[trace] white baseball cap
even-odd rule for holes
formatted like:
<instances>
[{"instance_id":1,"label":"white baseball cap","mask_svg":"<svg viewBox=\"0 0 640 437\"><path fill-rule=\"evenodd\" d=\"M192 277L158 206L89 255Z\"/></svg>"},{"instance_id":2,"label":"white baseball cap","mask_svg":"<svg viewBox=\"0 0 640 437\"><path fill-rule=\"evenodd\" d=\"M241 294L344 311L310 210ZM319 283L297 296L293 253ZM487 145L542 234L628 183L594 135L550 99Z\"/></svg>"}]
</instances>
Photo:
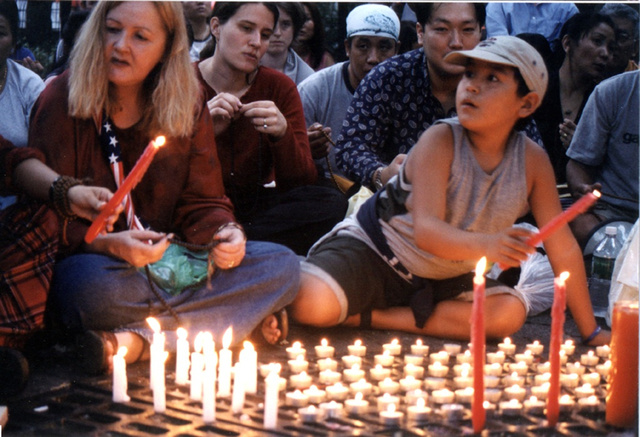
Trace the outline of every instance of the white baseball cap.
<instances>
[{"instance_id":1,"label":"white baseball cap","mask_svg":"<svg viewBox=\"0 0 640 437\"><path fill-rule=\"evenodd\" d=\"M347 25L347 38L360 35L369 36L375 36L391 38L397 41L399 37L400 29L400 22L396 14L390 7L379 4L365 4L357 7L352 10L347 17L346 21Z\"/></svg>"}]
</instances>

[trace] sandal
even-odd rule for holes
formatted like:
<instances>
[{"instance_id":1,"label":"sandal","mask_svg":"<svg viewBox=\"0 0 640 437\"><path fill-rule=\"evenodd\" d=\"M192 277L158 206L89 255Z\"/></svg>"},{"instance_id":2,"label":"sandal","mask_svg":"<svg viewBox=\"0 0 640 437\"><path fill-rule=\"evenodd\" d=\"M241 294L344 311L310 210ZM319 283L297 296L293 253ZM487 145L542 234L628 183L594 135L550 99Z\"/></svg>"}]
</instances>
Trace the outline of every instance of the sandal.
<instances>
[{"instance_id":1,"label":"sandal","mask_svg":"<svg viewBox=\"0 0 640 437\"><path fill-rule=\"evenodd\" d=\"M85 373L92 375L111 374L113 369L112 356L118 351L118 342L114 332L106 331L86 331L77 338L76 342L78 358L78 364Z\"/></svg>"},{"instance_id":2,"label":"sandal","mask_svg":"<svg viewBox=\"0 0 640 437\"><path fill-rule=\"evenodd\" d=\"M279 339L274 343L270 343L264 336L262 331L263 327L263 322L260 323L252 332L249 337L251 341L255 344L272 346L279 345L283 345L287 344L287 340L289 328L288 315L285 307L273 314L277 321L278 328L281 332Z\"/></svg>"}]
</instances>

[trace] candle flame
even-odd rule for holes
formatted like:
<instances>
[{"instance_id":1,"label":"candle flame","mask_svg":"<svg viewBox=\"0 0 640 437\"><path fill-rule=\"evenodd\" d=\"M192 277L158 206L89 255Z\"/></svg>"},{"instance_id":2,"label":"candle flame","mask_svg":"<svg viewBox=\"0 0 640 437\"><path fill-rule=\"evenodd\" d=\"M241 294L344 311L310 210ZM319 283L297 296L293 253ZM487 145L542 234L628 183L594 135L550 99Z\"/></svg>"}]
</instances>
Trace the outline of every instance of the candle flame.
<instances>
[{"instance_id":1,"label":"candle flame","mask_svg":"<svg viewBox=\"0 0 640 437\"><path fill-rule=\"evenodd\" d=\"M421 339L417 339L416 341L416 345L418 346L422 346L423 344L422 340Z\"/></svg>"},{"instance_id":2,"label":"candle flame","mask_svg":"<svg viewBox=\"0 0 640 437\"><path fill-rule=\"evenodd\" d=\"M321 341L321 346L326 347L328 346L328 340L325 338L324 337Z\"/></svg>"},{"instance_id":3,"label":"candle flame","mask_svg":"<svg viewBox=\"0 0 640 437\"><path fill-rule=\"evenodd\" d=\"M478 278L482 277L485 271L487 263L487 261L486 257L482 257L478 262L476 266L475 273L475 277Z\"/></svg>"},{"instance_id":4,"label":"candle flame","mask_svg":"<svg viewBox=\"0 0 640 437\"><path fill-rule=\"evenodd\" d=\"M165 144L166 140L167 139L163 136L158 136L154 141L154 146L157 148L161 147Z\"/></svg>"},{"instance_id":5,"label":"candle flame","mask_svg":"<svg viewBox=\"0 0 640 437\"><path fill-rule=\"evenodd\" d=\"M426 404L424 398L421 397L416 400L416 406L419 408L424 408Z\"/></svg>"},{"instance_id":6,"label":"candle flame","mask_svg":"<svg viewBox=\"0 0 640 437\"><path fill-rule=\"evenodd\" d=\"M355 395L355 400L360 401L363 399L363 395L362 392L357 392Z\"/></svg>"},{"instance_id":7,"label":"candle flame","mask_svg":"<svg viewBox=\"0 0 640 437\"><path fill-rule=\"evenodd\" d=\"M232 340L232 327L229 327L224 333L222 342L223 344L223 348L228 349L231 344Z\"/></svg>"},{"instance_id":8,"label":"candle flame","mask_svg":"<svg viewBox=\"0 0 640 437\"><path fill-rule=\"evenodd\" d=\"M391 342L392 345L397 345L399 344L399 340L396 338L397 339L393 339Z\"/></svg>"},{"instance_id":9,"label":"candle flame","mask_svg":"<svg viewBox=\"0 0 640 437\"><path fill-rule=\"evenodd\" d=\"M162 330L161 329L159 322L156 319L152 317L148 317L147 319L146 317L146 321L150 327L154 332L154 333L158 333Z\"/></svg>"},{"instance_id":10,"label":"candle flame","mask_svg":"<svg viewBox=\"0 0 640 437\"><path fill-rule=\"evenodd\" d=\"M128 352L128 348L126 346L122 346L118 349L117 354L117 355L124 358L124 357L127 353Z\"/></svg>"},{"instance_id":11,"label":"candle flame","mask_svg":"<svg viewBox=\"0 0 640 437\"><path fill-rule=\"evenodd\" d=\"M243 344L243 349L251 351L254 351L255 349L253 345L250 341L244 341Z\"/></svg>"},{"instance_id":12,"label":"candle flame","mask_svg":"<svg viewBox=\"0 0 640 437\"><path fill-rule=\"evenodd\" d=\"M362 341L359 339L357 339L354 343L355 346L360 347L362 345Z\"/></svg>"},{"instance_id":13,"label":"candle flame","mask_svg":"<svg viewBox=\"0 0 640 437\"><path fill-rule=\"evenodd\" d=\"M177 337L182 340L184 340L186 339L188 335L188 331L184 328L183 327L179 327L176 331Z\"/></svg>"},{"instance_id":14,"label":"candle flame","mask_svg":"<svg viewBox=\"0 0 640 437\"><path fill-rule=\"evenodd\" d=\"M316 407L312 405L311 404L308 408L307 412L312 414L315 413L316 409Z\"/></svg>"},{"instance_id":15,"label":"candle flame","mask_svg":"<svg viewBox=\"0 0 640 437\"><path fill-rule=\"evenodd\" d=\"M566 271L565 271L560 274L559 278L561 285L565 285L564 284L569 277L570 275L570 273Z\"/></svg>"},{"instance_id":16,"label":"candle flame","mask_svg":"<svg viewBox=\"0 0 640 437\"><path fill-rule=\"evenodd\" d=\"M510 345L511 343L511 339L509 337L505 337L503 341L504 344L506 345Z\"/></svg>"},{"instance_id":17,"label":"candle flame","mask_svg":"<svg viewBox=\"0 0 640 437\"><path fill-rule=\"evenodd\" d=\"M301 349L301 347L302 345L300 341L296 341L292 344L292 348L295 349Z\"/></svg>"},{"instance_id":18,"label":"candle flame","mask_svg":"<svg viewBox=\"0 0 640 437\"><path fill-rule=\"evenodd\" d=\"M596 197L599 198L601 197L601 193L597 190L595 190L591 193Z\"/></svg>"},{"instance_id":19,"label":"candle flame","mask_svg":"<svg viewBox=\"0 0 640 437\"><path fill-rule=\"evenodd\" d=\"M396 407L395 403L389 403L387 406L387 412L392 413L394 413L396 411Z\"/></svg>"},{"instance_id":20,"label":"candle flame","mask_svg":"<svg viewBox=\"0 0 640 437\"><path fill-rule=\"evenodd\" d=\"M300 389L296 389L294 392L294 396L299 397L303 394L302 393Z\"/></svg>"}]
</instances>

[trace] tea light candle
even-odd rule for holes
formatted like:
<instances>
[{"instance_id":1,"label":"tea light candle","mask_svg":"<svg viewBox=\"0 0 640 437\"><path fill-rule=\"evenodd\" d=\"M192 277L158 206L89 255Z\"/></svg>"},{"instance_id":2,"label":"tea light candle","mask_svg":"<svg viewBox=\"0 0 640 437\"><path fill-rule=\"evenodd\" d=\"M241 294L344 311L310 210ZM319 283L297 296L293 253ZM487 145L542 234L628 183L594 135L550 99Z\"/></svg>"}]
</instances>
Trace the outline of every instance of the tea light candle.
<instances>
[{"instance_id":1,"label":"tea light candle","mask_svg":"<svg viewBox=\"0 0 640 437\"><path fill-rule=\"evenodd\" d=\"M534 357L532 352L530 350L526 350L522 353L519 353L515 354L515 361L518 362L523 362L527 364L527 366L530 366L533 362Z\"/></svg>"},{"instance_id":2,"label":"tea light candle","mask_svg":"<svg viewBox=\"0 0 640 437\"><path fill-rule=\"evenodd\" d=\"M599 385L601 381L601 377L599 373L595 372L590 372L592 373L586 373L580 377L583 384L589 384L594 387Z\"/></svg>"},{"instance_id":3,"label":"tea light candle","mask_svg":"<svg viewBox=\"0 0 640 437\"><path fill-rule=\"evenodd\" d=\"M546 400L548 396L549 386L550 388L550 382L546 382L541 385L537 386L532 386L531 389L531 393L539 399Z\"/></svg>"},{"instance_id":4,"label":"tea light candle","mask_svg":"<svg viewBox=\"0 0 640 437\"><path fill-rule=\"evenodd\" d=\"M566 352L564 350L560 350L559 354L560 358L560 362L563 366L564 365L566 364L568 360L568 356Z\"/></svg>"},{"instance_id":5,"label":"tea light candle","mask_svg":"<svg viewBox=\"0 0 640 437\"><path fill-rule=\"evenodd\" d=\"M560 413L570 413L574 407L575 406L575 402L569 395L565 394L560 397L559 401L559 405Z\"/></svg>"},{"instance_id":6,"label":"tea light candle","mask_svg":"<svg viewBox=\"0 0 640 437\"><path fill-rule=\"evenodd\" d=\"M571 340L566 340L560 347L561 350L564 351L567 356L573 355L575 351L575 345L573 341Z\"/></svg>"},{"instance_id":7,"label":"tea light candle","mask_svg":"<svg viewBox=\"0 0 640 437\"><path fill-rule=\"evenodd\" d=\"M286 390L287 386L287 379L283 377L278 376L278 387L279 391L283 391Z\"/></svg>"},{"instance_id":8,"label":"tea light candle","mask_svg":"<svg viewBox=\"0 0 640 437\"><path fill-rule=\"evenodd\" d=\"M306 354L306 349L303 348L301 342L297 341L295 341L291 346L286 348L286 352L289 360L293 360L297 358L298 355L302 355L304 357Z\"/></svg>"},{"instance_id":9,"label":"tea light candle","mask_svg":"<svg viewBox=\"0 0 640 437\"><path fill-rule=\"evenodd\" d=\"M433 391L431 397L432 401L436 404L449 404L453 403L455 395L454 393L448 389L444 388L445 389L435 390Z\"/></svg>"},{"instance_id":10,"label":"tea light candle","mask_svg":"<svg viewBox=\"0 0 640 437\"><path fill-rule=\"evenodd\" d=\"M303 371L302 373L296 374L291 375L289 379L292 388L296 389L304 389L310 387L312 382L312 378L307 373ZM338 372L338 376L340 375Z\"/></svg>"},{"instance_id":11,"label":"tea light candle","mask_svg":"<svg viewBox=\"0 0 640 437\"><path fill-rule=\"evenodd\" d=\"M569 388L574 388L578 387L579 382L580 378L579 375L575 374L560 374L560 382L561 386Z\"/></svg>"},{"instance_id":12,"label":"tea light candle","mask_svg":"<svg viewBox=\"0 0 640 437\"><path fill-rule=\"evenodd\" d=\"M524 401L524 409L525 413L536 415L544 415L545 402L539 399L535 396L531 396L530 398Z\"/></svg>"},{"instance_id":13,"label":"tea light candle","mask_svg":"<svg viewBox=\"0 0 640 437\"><path fill-rule=\"evenodd\" d=\"M516 399L521 402L524 400L526 393L526 389L518 385L514 385L504 388L504 395L507 400Z\"/></svg>"},{"instance_id":14,"label":"tea light candle","mask_svg":"<svg viewBox=\"0 0 640 437\"><path fill-rule=\"evenodd\" d=\"M486 354L487 358L487 363L492 364L497 364L501 365L504 363L506 356L504 352L503 351L500 351L496 352L490 352Z\"/></svg>"},{"instance_id":15,"label":"tea light candle","mask_svg":"<svg viewBox=\"0 0 640 437\"><path fill-rule=\"evenodd\" d=\"M315 349L316 356L319 358L330 358L334 356L335 349L333 346L329 346L328 344L328 340L325 338L323 338L320 345L316 345L314 349Z\"/></svg>"},{"instance_id":16,"label":"tea light candle","mask_svg":"<svg viewBox=\"0 0 640 437\"><path fill-rule=\"evenodd\" d=\"M430 359L430 364L434 364L435 362L439 362L442 364L444 364L449 362L449 354L445 351L440 351L438 352L432 353L429 355Z\"/></svg>"},{"instance_id":17,"label":"tea light candle","mask_svg":"<svg viewBox=\"0 0 640 437\"><path fill-rule=\"evenodd\" d=\"M489 388L495 388L499 385L500 381L500 378L496 376L490 375L484 375L484 385Z\"/></svg>"},{"instance_id":18,"label":"tea light candle","mask_svg":"<svg viewBox=\"0 0 640 437\"><path fill-rule=\"evenodd\" d=\"M515 372L512 373L503 377L503 384L506 386L518 385L519 386L524 386L525 382L525 378L519 375Z\"/></svg>"},{"instance_id":19,"label":"tea light candle","mask_svg":"<svg viewBox=\"0 0 640 437\"><path fill-rule=\"evenodd\" d=\"M346 355L342 357L342 361L343 365L347 368L350 368L357 364L357 365L361 366L362 364L362 357L357 356L353 355Z\"/></svg>"},{"instance_id":20,"label":"tea light candle","mask_svg":"<svg viewBox=\"0 0 640 437\"><path fill-rule=\"evenodd\" d=\"M400 404L400 398L389 393L385 393L377 398L377 407L378 411L383 411L387 409L390 404L395 404L398 408Z\"/></svg>"},{"instance_id":21,"label":"tea light candle","mask_svg":"<svg viewBox=\"0 0 640 437\"><path fill-rule=\"evenodd\" d=\"M472 370L471 364L467 363L462 363L464 364L457 364L453 366L453 372L454 376L461 376L464 372L465 376L471 374Z\"/></svg>"},{"instance_id":22,"label":"tea light candle","mask_svg":"<svg viewBox=\"0 0 640 437\"><path fill-rule=\"evenodd\" d=\"M539 386L550 381L551 375L549 372L547 372L542 374L536 375L534 377L534 384L535 386Z\"/></svg>"},{"instance_id":23,"label":"tea light candle","mask_svg":"<svg viewBox=\"0 0 640 437\"><path fill-rule=\"evenodd\" d=\"M363 393L356 393L355 398L351 399L347 399L344 406L347 414L354 415L364 415L368 412L369 406L369 402L363 399Z\"/></svg>"},{"instance_id":24,"label":"tea light candle","mask_svg":"<svg viewBox=\"0 0 640 437\"><path fill-rule=\"evenodd\" d=\"M396 410L396 404L389 404L387 409L379 412L380 418L382 422L385 426L398 426L401 422L404 416L404 413Z\"/></svg>"},{"instance_id":25,"label":"tea light candle","mask_svg":"<svg viewBox=\"0 0 640 437\"><path fill-rule=\"evenodd\" d=\"M611 367L611 362L612 361L608 360L603 364L596 365L596 370L598 374L605 378L609 375Z\"/></svg>"},{"instance_id":26,"label":"tea light candle","mask_svg":"<svg viewBox=\"0 0 640 437\"><path fill-rule=\"evenodd\" d=\"M501 413L506 416L517 416L521 415L523 409L523 405L516 398L500 402L499 406Z\"/></svg>"},{"instance_id":27,"label":"tea light candle","mask_svg":"<svg viewBox=\"0 0 640 437\"><path fill-rule=\"evenodd\" d=\"M317 361L318 369L320 371L329 370L336 371L338 367L338 362L335 360L331 358L325 358Z\"/></svg>"},{"instance_id":28,"label":"tea light candle","mask_svg":"<svg viewBox=\"0 0 640 437\"><path fill-rule=\"evenodd\" d=\"M578 399L578 407L581 412L588 413L592 413L597 412L599 407L600 403L597 397L592 395L588 397Z\"/></svg>"},{"instance_id":29,"label":"tea light candle","mask_svg":"<svg viewBox=\"0 0 640 437\"><path fill-rule=\"evenodd\" d=\"M472 397L474 392L473 388L469 386L470 387L467 387L455 390L455 398L457 403L466 404L471 404Z\"/></svg>"},{"instance_id":30,"label":"tea light candle","mask_svg":"<svg viewBox=\"0 0 640 437\"><path fill-rule=\"evenodd\" d=\"M428 366L428 372L430 376L434 377L441 378L445 377L448 373L449 371L449 367L447 366L442 365L439 361L437 361Z\"/></svg>"},{"instance_id":31,"label":"tea light candle","mask_svg":"<svg viewBox=\"0 0 640 437\"><path fill-rule=\"evenodd\" d=\"M398 339L394 339L390 342L392 343L383 344L383 351L389 351L390 354L396 356L401 354L402 347L400 344Z\"/></svg>"},{"instance_id":32,"label":"tea light candle","mask_svg":"<svg viewBox=\"0 0 640 437\"><path fill-rule=\"evenodd\" d=\"M289 368L292 373L299 373L308 371L309 363L310 362L306 361L303 355L298 355L295 359L291 360L288 360L288 362Z\"/></svg>"},{"instance_id":33,"label":"tea light candle","mask_svg":"<svg viewBox=\"0 0 640 437\"><path fill-rule=\"evenodd\" d=\"M438 377L427 377L424 382L425 382L425 387L430 390L439 390L445 388L446 384L446 379Z\"/></svg>"},{"instance_id":34,"label":"tea light candle","mask_svg":"<svg viewBox=\"0 0 640 437\"><path fill-rule=\"evenodd\" d=\"M596 355L601 358L606 359L608 359L610 355L611 350L609 345L604 345L600 346L596 346Z\"/></svg>"},{"instance_id":35,"label":"tea light candle","mask_svg":"<svg viewBox=\"0 0 640 437\"><path fill-rule=\"evenodd\" d=\"M333 385L327 386L325 389L328 401L342 401L347 398L349 393L349 389L341 383L338 382Z\"/></svg>"},{"instance_id":36,"label":"tea light candle","mask_svg":"<svg viewBox=\"0 0 640 437\"><path fill-rule=\"evenodd\" d=\"M415 343L416 344L411 345L411 354L415 355L419 355L423 356L428 355L429 351L429 346L422 343L424 342L420 339L417 339Z\"/></svg>"},{"instance_id":37,"label":"tea light candle","mask_svg":"<svg viewBox=\"0 0 640 437\"><path fill-rule=\"evenodd\" d=\"M502 365L498 363L495 363L491 364L485 364L484 368L484 372L486 376L487 375L498 377L502 375Z\"/></svg>"},{"instance_id":38,"label":"tea light candle","mask_svg":"<svg viewBox=\"0 0 640 437\"><path fill-rule=\"evenodd\" d=\"M405 366L403 370L405 378L406 377L411 376L415 378L419 378L420 379L424 377L424 367L410 363Z\"/></svg>"},{"instance_id":39,"label":"tea light candle","mask_svg":"<svg viewBox=\"0 0 640 437\"><path fill-rule=\"evenodd\" d=\"M440 411L443 416L449 421L458 421L463 419L464 415L464 408L461 404L448 403L450 404L445 404L441 407Z\"/></svg>"},{"instance_id":40,"label":"tea light candle","mask_svg":"<svg viewBox=\"0 0 640 437\"><path fill-rule=\"evenodd\" d=\"M376 364L375 367L371 368L370 371L370 378L376 381L380 381L384 379L389 377L391 373L391 370L382 366L381 364Z\"/></svg>"},{"instance_id":41,"label":"tea light candle","mask_svg":"<svg viewBox=\"0 0 640 437\"><path fill-rule=\"evenodd\" d=\"M485 408L486 417L492 418L496 416L496 405L486 400L483 403L484 410Z\"/></svg>"},{"instance_id":42,"label":"tea light candle","mask_svg":"<svg viewBox=\"0 0 640 437\"><path fill-rule=\"evenodd\" d=\"M395 394L399 391L400 385L398 382L394 381L390 378L385 378L385 379L379 382L378 385L380 392L383 393Z\"/></svg>"},{"instance_id":43,"label":"tea light candle","mask_svg":"<svg viewBox=\"0 0 640 437\"><path fill-rule=\"evenodd\" d=\"M502 395L502 391L498 389L491 388L487 388L484 392L484 396L485 400L495 404L501 399Z\"/></svg>"},{"instance_id":44,"label":"tea light candle","mask_svg":"<svg viewBox=\"0 0 640 437\"><path fill-rule=\"evenodd\" d=\"M473 378L469 376L468 377L468 372L464 371L463 371L461 375L459 376L454 377L454 386L457 388L462 388L471 387L473 383Z\"/></svg>"},{"instance_id":45,"label":"tea light candle","mask_svg":"<svg viewBox=\"0 0 640 437\"><path fill-rule=\"evenodd\" d=\"M520 361L520 362L513 363L509 363L508 367L510 372L518 374L520 376L526 376L526 375L528 371L528 366L524 361Z\"/></svg>"},{"instance_id":46,"label":"tea light candle","mask_svg":"<svg viewBox=\"0 0 640 437\"><path fill-rule=\"evenodd\" d=\"M267 364L263 364L259 365L259 369L260 375L261 377L266 378L271 371L274 371L279 374L281 370L281 365L278 363L269 363Z\"/></svg>"},{"instance_id":47,"label":"tea light candle","mask_svg":"<svg viewBox=\"0 0 640 437\"><path fill-rule=\"evenodd\" d=\"M382 354L378 354L374 356L374 365L380 365L386 367L391 367L394 361L394 356L387 350L385 350Z\"/></svg>"},{"instance_id":48,"label":"tea light candle","mask_svg":"<svg viewBox=\"0 0 640 437\"><path fill-rule=\"evenodd\" d=\"M422 398L418 398L415 405L409 405L407 408L407 416L408 420L416 422L423 422L428 420L428 417L431 412L430 408L426 406L426 401Z\"/></svg>"},{"instance_id":49,"label":"tea light candle","mask_svg":"<svg viewBox=\"0 0 640 437\"><path fill-rule=\"evenodd\" d=\"M353 345L348 345L347 347L349 355L364 357L366 354L367 347L363 345L361 339L360 341L359 339L355 341Z\"/></svg>"},{"instance_id":50,"label":"tea light candle","mask_svg":"<svg viewBox=\"0 0 640 437\"><path fill-rule=\"evenodd\" d=\"M537 340L536 339L533 343L529 344L526 345L526 350L530 350L534 355L541 355L544 349L544 345L543 345Z\"/></svg>"},{"instance_id":51,"label":"tea light candle","mask_svg":"<svg viewBox=\"0 0 640 437\"><path fill-rule=\"evenodd\" d=\"M541 374L546 373L550 373L550 367L551 369L550 363L548 360L547 362L538 364L536 369L537 373Z\"/></svg>"},{"instance_id":52,"label":"tea light candle","mask_svg":"<svg viewBox=\"0 0 640 437\"><path fill-rule=\"evenodd\" d=\"M580 362L585 366L593 367L598 364L599 360L599 357L595 355L593 350L589 350L586 354L582 354L580 358Z\"/></svg>"},{"instance_id":53,"label":"tea light candle","mask_svg":"<svg viewBox=\"0 0 640 437\"><path fill-rule=\"evenodd\" d=\"M499 350L503 352L505 355L509 356L514 355L516 349L516 345L512 343L510 337L505 337L507 338L504 338L503 342L498 344L498 346Z\"/></svg>"},{"instance_id":54,"label":"tea light candle","mask_svg":"<svg viewBox=\"0 0 640 437\"><path fill-rule=\"evenodd\" d=\"M341 373L336 371L329 370L325 370L320 372L319 373L319 379L318 379L321 384L326 384L326 385L338 383L341 379Z\"/></svg>"},{"instance_id":55,"label":"tea light candle","mask_svg":"<svg viewBox=\"0 0 640 437\"><path fill-rule=\"evenodd\" d=\"M343 411L343 404L335 401L331 401L329 402L321 403L319 406L320 410L322 411L323 417L330 418L341 418Z\"/></svg>"},{"instance_id":56,"label":"tea light candle","mask_svg":"<svg viewBox=\"0 0 640 437\"><path fill-rule=\"evenodd\" d=\"M595 395L595 390L591 385L591 384L586 383L580 386L578 386L575 390L575 394L578 399L583 398L584 398Z\"/></svg>"},{"instance_id":57,"label":"tea light candle","mask_svg":"<svg viewBox=\"0 0 640 437\"><path fill-rule=\"evenodd\" d=\"M460 353L456 355L456 359L457 363L461 364L466 363L471 364L472 360L472 358L470 350L466 350L464 353Z\"/></svg>"},{"instance_id":58,"label":"tea light candle","mask_svg":"<svg viewBox=\"0 0 640 437\"><path fill-rule=\"evenodd\" d=\"M303 422L309 423L313 423L318 421L321 416L322 411L314 406L310 404L309 406L298 409L298 414L300 418Z\"/></svg>"},{"instance_id":59,"label":"tea light candle","mask_svg":"<svg viewBox=\"0 0 640 437\"><path fill-rule=\"evenodd\" d=\"M298 389L293 392L286 393L286 397L285 402L287 406L302 407L307 406L309 402L309 397L304 393Z\"/></svg>"},{"instance_id":60,"label":"tea light candle","mask_svg":"<svg viewBox=\"0 0 640 437\"><path fill-rule=\"evenodd\" d=\"M315 404L319 404L325 401L326 397L326 392L320 389L315 385L311 385L309 388L304 390L303 393L307 396L310 403Z\"/></svg>"},{"instance_id":61,"label":"tea light candle","mask_svg":"<svg viewBox=\"0 0 640 437\"><path fill-rule=\"evenodd\" d=\"M372 391L373 386L363 378L358 381L354 382L350 384L350 389L352 394L361 393L366 396L368 396Z\"/></svg>"},{"instance_id":62,"label":"tea light candle","mask_svg":"<svg viewBox=\"0 0 640 437\"><path fill-rule=\"evenodd\" d=\"M462 346L459 344L449 343L445 343L447 344L444 344L443 348L448 354L450 356L459 354L461 351Z\"/></svg>"},{"instance_id":63,"label":"tea light candle","mask_svg":"<svg viewBox=\"0 0 640 437\"><path fill-rule=\"evenodd\" d=\"M426 402L428 399L428 394L426 391L419 389L413 389L415 390L410 390L406 392L405 399L405 403L408 405L414 405L417 403L418 399L421 399Z\"/></svg>"},{"instance_id":64,"label":"tea light candle","mask_svg":"<svg viewBox=\"0 0 640 437\"><path fill-rule=\"evenodd\" d=\"M399 380L399 382L401 390L405 392L413 390L420 389L422 382L420 379L417 379L413 376L411 375Z\"/></svg>"},{"instance_id":65,"label":"tea light candle","mask_svg":"<svg viewBox=\"0 0 640 437\"><path fill-rule=\"evenodd\" d=\"M580 376L584 374L586 370L586 366L581 365L581 363L577 361L573 363L567 363L566 368L567 373L574 373Z\"/></svg>"},{"instance_id":66,"label":"tea light candle","mask_svg":"<svg viewBox=\"0 0 640 437\"><path fill-rule=\"evenodd\" d=\"M343 369L343 377L346 382L354 382L359 380L365 377L365 371L361 369L359 365L355 364L354 366L348 369Z\"/></svg>"},{"instance_id":67,"label":"tea light candle","mask_svg":"<svg viewBox=\"0 0 640 437\"><path fill-rule=\"evenodd\" d=\"M422 355L406 354L404 357L404 364L406 365L411 364L415 366L422 366L424 362L424 358Z\"/></svg>"}]
</instances>

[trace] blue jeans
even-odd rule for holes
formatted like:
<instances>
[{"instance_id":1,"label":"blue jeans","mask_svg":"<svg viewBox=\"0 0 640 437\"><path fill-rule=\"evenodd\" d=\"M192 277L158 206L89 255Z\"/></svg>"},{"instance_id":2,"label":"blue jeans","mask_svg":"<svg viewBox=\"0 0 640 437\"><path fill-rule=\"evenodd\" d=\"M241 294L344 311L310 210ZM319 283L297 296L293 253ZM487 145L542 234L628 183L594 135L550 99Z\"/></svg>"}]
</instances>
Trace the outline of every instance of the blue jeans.
<instances>
[{"instance_id":1,"label":"blue jeans","mask_svg":"<svg viewBox=\"0 0 640 437\"><path fill-rule=\"evenodd\" d=\"M233 343L237 344L247 337L264 318L292 302L299 288L300 272L299 261L296 255L285 247L270 243L248 241L246 248L246 254L241 264L232 270L216 270L211 282L211 290L204 286L173 296L156 287L168 303L180 316L180 325L153 293L150 288L146 275L126 262L105 255L93 254L78 254L56 263L50 296L54 317L59 317L64 326L74 331L89 330L132 331L138 333L148 340L152 334L145 320L149 315L157 318L167 335L167 350L175 349L175 330L181 325L190 332L191 341L199 331L210 331L219 345L225 330L231 325L233 329Z\"/></svg>"}]
</instances>

